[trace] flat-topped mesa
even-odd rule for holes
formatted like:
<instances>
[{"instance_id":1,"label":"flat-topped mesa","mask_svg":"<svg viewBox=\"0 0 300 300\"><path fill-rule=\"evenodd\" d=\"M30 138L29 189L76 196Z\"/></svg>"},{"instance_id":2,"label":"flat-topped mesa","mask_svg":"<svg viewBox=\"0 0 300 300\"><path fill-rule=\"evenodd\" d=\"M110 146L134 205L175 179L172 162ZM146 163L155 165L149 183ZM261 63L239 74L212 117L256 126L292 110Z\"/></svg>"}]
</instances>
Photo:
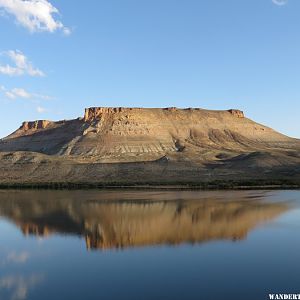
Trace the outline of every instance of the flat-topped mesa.
<instances>
[{"instance_id":1,"label":"flat-topped mesa","mask_svg":"<svg viewBox=\"0 0 300 300\"><path fill-rule=\"evenodd\" d=\"M34 121L27 121L23 122L20 128L20 130L29 131L27 130L32 130L45 129L51 122L52 121L44 120L38 120Z\"/></svg>"},{"instance_id":2,"label":"flat-topped mesa","mask_svg":"<svg viewBox=\"0 0 300 300\"><path fill-rule=\"evenodd\" d=\"M137 108L117 107L91 107L85 109L84 117L84 121L90 121L102 119L103 115L109 115L121 112L128 111L138 110L142 110L144 108ZM188 110L192 111L197 110L202 110L198 108L190 108L182 109L174 107L167 107L165 108L161 108L161 110L164 110L172 112L184 110ZM240 118L244 118L244 112L240 110L234 109L233 109L226 110L235 117ZM147 108L144 109L147 110Z\"/></svg>"},{"instance_id":3,"label":"flat-topped mesa","mask_svg":"<svg viewBox=\"0 0 300 300\"><path fill-rule=\"evenodd\" d=\"M122 112L129 111L142 110L142 108L138 108L116 107L91 107L85 109L84 120L86 123L87 121L100 120L105 115L109 115ZM36 130L43 129L47 128L49 124L54 122L47 120L37 120L35 121L26 121L21 124L20 130L26 131L31 130ZM244 118L244 112L240 110L234 109L230 109L226 111L235 117L240 118ZM201 110L197 108L192 108L182 109L174 107L167 107L165 108L161 108L161 110L166 110L172 112L184 110ZM66 121L60 121L55 123L62 123Z\"/></svg>"},{"instance_id":4,"label":"flat-topped mesa","mask_svg":"<svg viewBox=\"0 0 300 300\"><path fill-rule=\"evenodd\" d=\"M244 112L240 110L235 109L231 109L227 111L232 114L234 116L240 118L245 118Z\"/></svg>"}]
</instances>

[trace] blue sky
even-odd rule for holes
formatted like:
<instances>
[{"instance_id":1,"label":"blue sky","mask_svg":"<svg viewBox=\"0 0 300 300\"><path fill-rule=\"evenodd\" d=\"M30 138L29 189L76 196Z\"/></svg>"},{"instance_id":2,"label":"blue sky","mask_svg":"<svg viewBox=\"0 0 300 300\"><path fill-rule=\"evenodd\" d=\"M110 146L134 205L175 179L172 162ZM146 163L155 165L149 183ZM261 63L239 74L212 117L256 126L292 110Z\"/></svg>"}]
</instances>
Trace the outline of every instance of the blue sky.
<instances>
[{"instance_id":1,"label":"blue sky","mask_svg":"<svg viewBox=\"0 0 300 300\"><path fill-rule=\"evenodd\" d=\"M54 120L76 118L83 115L84 108L89 106L196 107L215 109L238 108L244 110L247 116L291 136L300 137L299 113L300 109L300 0L258 0L177 0L92 0L80 1L28 0L26 4L21 0L0 0L0 115L1 121L0 138L16 129L24 120L47 119Z\"/></svg>"}]
</instances>

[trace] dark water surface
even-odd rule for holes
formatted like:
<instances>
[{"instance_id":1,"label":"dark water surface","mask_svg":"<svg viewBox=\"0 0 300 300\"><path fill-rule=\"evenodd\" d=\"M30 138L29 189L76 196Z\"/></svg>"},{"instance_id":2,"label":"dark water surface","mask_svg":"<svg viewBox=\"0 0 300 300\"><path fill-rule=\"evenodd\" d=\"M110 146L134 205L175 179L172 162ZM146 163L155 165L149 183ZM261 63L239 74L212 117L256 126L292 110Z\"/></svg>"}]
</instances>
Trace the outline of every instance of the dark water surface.
<instances>
[{"instance_id":1,"label":"dark water surface","mask_svg":"<svg viewBox=\"0 0 300 300\"><path fill-rule=\"evenodd\" d=\"M179 191L119 191L0 191L0 299L7 300L125 299L268 299L268 293L300 293L300 191L229 191L223 192Z\"/></svg>"}]
</instances>

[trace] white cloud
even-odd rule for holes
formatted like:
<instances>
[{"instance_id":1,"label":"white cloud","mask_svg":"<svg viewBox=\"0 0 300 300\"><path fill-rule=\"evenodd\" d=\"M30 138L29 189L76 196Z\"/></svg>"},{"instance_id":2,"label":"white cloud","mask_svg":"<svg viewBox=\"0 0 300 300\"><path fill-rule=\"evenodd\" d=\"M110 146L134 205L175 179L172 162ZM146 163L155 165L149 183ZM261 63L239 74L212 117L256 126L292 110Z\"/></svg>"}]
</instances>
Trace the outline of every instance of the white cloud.
<instances>
[{"instance_id":1,"label":"white cloud","mask_svg":"<svg viewBox=\"0 0 300 300\"><path fill-rule=\"evenodd\" d=\"M38 105L36 109L38 113L44 113L48 111L43 107L39 106Z\"/></svg>"},{"instance_id":2,"label":"white cloud","mask_svg":"<svg viewBox=\"0 0 300 300\"><path fill-rule=\"evenodd\" d=\"M44 76L44 73L40 70L36 68L33 67L31 62L29 62L26 56L20 51L15 51L11 50L7 52L7 54L15 64L18 69L26 71L30 76Z\"/></svg>"},{"instance_id":3,"label":"white cloud","mask_svg":"<svg viewBox=\"0 0 300 300\"><path fill-rule=\"evenodd\" d=\"M57 30L62 30L63 33L67 35L71 33L70 29L64 26L62 22L61 22L53 17L59 13L58 9L52 5L49 1L45 0L0 0L0 6L5 12L14 16L17 22L26 28L31 32L40 32L45 31L50 32L54 32Z\"/></svg>"},{"instance_id":4,"label":"white cloud","mask_svg":"<svg viewBox=\"0 0 300 300\"><path fill-rule=\"evenodd\" d=\"M35 68L25 55L20 51L16 50L16 51L12 50L5 52L1 54L4 55L8 57L14 64L14 66L8 65L9 64L4 65L0 65L0 74L8 75L13 76L18 76L26 74L32 76L37 77L35 76L41 77L45 76L44 72L43 72L37 68Z\"/></svg>"},{"instance_id":5,"label":"white cloud","mask_svg":"<svg viewBox=\"0 0 300 300\"><path fill-rule=\"evenodd\" d=\"M0 65L0 73L5 75L16 76L24 74L23 70L13 67L12 67L8 65L4 66Z\"/></svg>"},{"instance_id":6,"label":"white cloud","mask_svg":"<svg viewBox=\"0 0 300 300\"><path fill-rule=\"evenodd\" d=\"M5 94L6 97L11 99L15 99L16 97L12 92L8 91L6 91Z\"/></svg>"},{"instance_id":7,"label":"white cloud","mask_svg":"<svg viewBox=\"0 0 300 300\"><path fill-rule=\"evenodd\" d=\"M31 94L22 88L14 88L10 90L8 90L3 86L1 86L1 89L4 94L7 98L13 99L20 98L24 98L28 99L32 98L32 94Z\"/></svg>"},{"instance_id":8,"label":"white cloud","mask_svg":"<svg viewBox=\"0 0 300 300\"><path fill-rule=\"evenodd\" d=\"M21 88L15 88L10 91L12 92L7 92L5 93L10 93L12 96L13 94L13 98L26 98L28 99L32 97L32 95L28 93L28 92Z\"/></svg>"},{"instance_id":9,"label":"white cloud","mask_svg":"<svg viewBox=\"0 0 300 300\"><path fill-rule=\"evenodd\" d=\"M43 100L52 100L55 98L47 95L38 94L34 93L35 94L32 94L34 98L37 98Z\"/></svg>"},{"instance_id":10,"label":"white cloud","mask_svg":"<svg viewBox=\"0 0 300 300\"><path fill-rule=\"evenodd\" d=\"M72 33L71 29L70 29L66 27L64 27L63 30L64 35L68 36L69 35Z\"/></svg>"},{"instance_id":11,"label":"white cloud","mask_svg":"<svg viewBox=\"0 0 300 300\"><path fill-rule=\"evenodd\" d=\"M0 86L0 89L4 94L7 98L12 99L22 98L25 99L32 99L49 100L53 99L53 98L47 95L44 95L35 93L31 93L22 88L14 88L9 90L4 87L5 86Z\"/></svg>"},{"instance_id":12,"label":"white cloud","mask_svg":"<svg viewBox=\"0 0 300 300\"><path fill-rule=\"evenodd\" d=\"M287 4L288 0L272 0L273 3L280 6Z\"/></svg>"}]
</instances>

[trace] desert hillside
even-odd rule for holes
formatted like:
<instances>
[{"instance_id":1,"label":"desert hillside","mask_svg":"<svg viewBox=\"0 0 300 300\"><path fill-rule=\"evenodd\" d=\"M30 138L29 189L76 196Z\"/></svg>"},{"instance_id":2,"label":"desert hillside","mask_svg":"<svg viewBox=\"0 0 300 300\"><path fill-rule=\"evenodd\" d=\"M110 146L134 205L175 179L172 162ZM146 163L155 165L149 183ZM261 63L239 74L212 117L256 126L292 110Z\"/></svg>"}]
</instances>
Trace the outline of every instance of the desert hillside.
<instances>
[{"instance_id":1,"label":"desert hillside","mask_svg":"<svg viewBox=\"0 0 300 300\"><path fill-rule=\"evenodd\" d=\"M13 133L0 141L0 183L40 183L63 182L113 184L131 184L148 183L163 184L198 183L219 180L291 180L300 183L300 141L283 135L267 127L248 119L241 110L214 111L195 108L179 109L174 107L168 108L116 108L95 107L86 109L83 117L72 120L53 121L43 120L25 122Z\"/></svg>"}]
</instances>

